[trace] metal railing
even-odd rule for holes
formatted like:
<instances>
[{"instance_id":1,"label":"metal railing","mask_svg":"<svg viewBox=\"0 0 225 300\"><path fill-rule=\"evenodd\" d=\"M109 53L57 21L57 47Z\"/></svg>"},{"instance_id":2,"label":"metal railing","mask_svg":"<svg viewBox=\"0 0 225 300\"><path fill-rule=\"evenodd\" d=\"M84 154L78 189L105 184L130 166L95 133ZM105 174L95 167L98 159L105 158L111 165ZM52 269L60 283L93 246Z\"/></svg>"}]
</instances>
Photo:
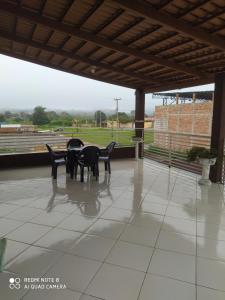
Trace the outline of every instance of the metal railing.
<instances>
[{"instance_id":1,"label":"metal railing","mask_svg":"<svg viewBox=\"0 0 225 300\"><path fill-rule=\"evenodd\" d=\"M46 142L56 150L65 150L67 141L72 138L80 138L86 144L90 144L104 147L112 141L116 141L119 147L128 146L133 146L132 136L136 135L133 128L128 129L100 128L64 128L64 130L59 132L28 133L10 134L0 134L0 155L19 153L25 153L46 152L47 150L45 146ZM187 151L194 146L201 146L209 148L210 144L210 136L202 135L198 135L160 131L152 129L138 129L144 135L144 156L166 164L170 166L174 166L187 169L196 172L200 172L201 169L199 164L193 162L191 163L187 161Z\"/></svg>"},{"instance_id":2,"label":"metal railing","mask_svg":"<svg viewBox=\"0 0 225 300\"><path fill-rule=\"evenodd\" d=\"M206 135L197 135L182 133L178 133L145 129L144 132L144 142L145 140L144 149L144 155L150 158L166 164L170 166L174 166L180 168L182 168L198 173L201 171L201 167L198 163L194 162L189 162L187 159L187 154L190 149L195 146L200 147L210 148L210 136Z\"/></svg>"},{"instance_id":3,"label":"metal railing","mask_svg":"<svg viewBox=\"0 0 225 300\"><path fill-rule=\"evenodd\" d=\"M125 129L115 130L104 128L81 128L77 129L71 128L64 128L64 130L59 132L28 133L8 134L0 134L0 155L20 153L25 153L46 152L47 150L45 145L46 143L53 147L54 150L65 150L67 141L72 138L78 138L82 140L86 144L90 144L99 146L104 147L112 141L116 141L119 147L129 146L133 145L132 138L134 134L134 129Z\"/></svg>"}]
</instances>

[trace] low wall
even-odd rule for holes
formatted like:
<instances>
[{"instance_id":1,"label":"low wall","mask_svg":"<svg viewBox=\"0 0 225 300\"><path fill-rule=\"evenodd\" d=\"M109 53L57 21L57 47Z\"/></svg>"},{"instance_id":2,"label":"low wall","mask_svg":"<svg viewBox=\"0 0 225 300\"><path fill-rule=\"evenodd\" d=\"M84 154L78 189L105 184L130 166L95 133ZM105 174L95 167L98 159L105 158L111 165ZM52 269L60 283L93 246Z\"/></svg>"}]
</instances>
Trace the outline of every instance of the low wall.
<instances>
[{"instance_id":1,"label":"low wall","mask_svg":"<svg viewBox=\"0 0 225 300\"><path fill-rule=\"evenodd\" d=\"M4 155L0 155L0 169L12 168L19 167L28 167L35 166L48 165L52 162L50 162L49 154L47 152L43 152L41 153L32 153L18 154ZM115 148L112 154L112 159L117 159L134 158L135 156L135 151L134 147L122 147L120 148Z\"/></svg>"}]
</instances>

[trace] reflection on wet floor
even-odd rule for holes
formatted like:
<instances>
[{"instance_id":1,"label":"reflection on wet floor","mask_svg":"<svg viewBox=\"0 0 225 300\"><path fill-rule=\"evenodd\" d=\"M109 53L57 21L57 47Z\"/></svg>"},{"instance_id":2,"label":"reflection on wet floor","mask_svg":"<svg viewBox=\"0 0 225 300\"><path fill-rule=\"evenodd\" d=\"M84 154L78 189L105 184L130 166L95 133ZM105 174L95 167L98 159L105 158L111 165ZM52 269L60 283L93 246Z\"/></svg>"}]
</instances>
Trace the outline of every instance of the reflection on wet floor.
<instances>
[{"instance_id":1,"label":"reflection on wet floor","mask_svg":"<svg viewBox=\"0 0 225 300\"><path fill-rule=\"evenodd\" d=\"M101 165L99 182L86 172L84 184L65 175L64 167L59 169L57 181L50 178L50 168L46 167L20 169L0 171L0 238L7 238L7 245L2 265L4 269L1 275L0 287L4 299L68 299L91 300L97 299L114 300L180 299L189 300L196 299L200 300L225 299L225 216L223 186L215 185L208 187L197 185L197 175L173 168L169 169L165 166L149 160L120 160L112 162L112 174L105 173ZM66 289L54 290L24 289L23 277L59 277L62 284L66 285ZM9 288L9 278L21 278L21 288L17 291Z\"/></svg>"}]
</instances>

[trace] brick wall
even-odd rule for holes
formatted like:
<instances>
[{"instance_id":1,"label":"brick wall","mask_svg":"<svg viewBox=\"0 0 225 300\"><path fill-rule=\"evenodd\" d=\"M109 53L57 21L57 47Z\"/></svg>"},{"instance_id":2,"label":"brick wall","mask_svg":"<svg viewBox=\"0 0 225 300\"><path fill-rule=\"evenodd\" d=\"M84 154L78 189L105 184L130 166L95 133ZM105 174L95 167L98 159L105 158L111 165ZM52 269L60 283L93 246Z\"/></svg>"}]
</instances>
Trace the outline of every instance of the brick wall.
<instances>
[{"instance_id":1,"label":"brick wall","mask_svg":"<svg viewBox=\"0 0 225 300\"><path fill-rule=\"evenodd\" d=\"M182 151L195 145L204 146L208 146L208 139L206 143L203 137L198 139L186 136L179 136L174 133L177 133L199 135L211 135L212 114L213 108L213 101L206 101L208 102L196 103L181 104L161 106L156 106L155 111L155 122L154 129L161 131L173 132L172 141L170 141L168 135L159 133L155 133L154 140L155 147L156 146L167 148L171 146L173 150Z\"/></svg>"}]
</instances>

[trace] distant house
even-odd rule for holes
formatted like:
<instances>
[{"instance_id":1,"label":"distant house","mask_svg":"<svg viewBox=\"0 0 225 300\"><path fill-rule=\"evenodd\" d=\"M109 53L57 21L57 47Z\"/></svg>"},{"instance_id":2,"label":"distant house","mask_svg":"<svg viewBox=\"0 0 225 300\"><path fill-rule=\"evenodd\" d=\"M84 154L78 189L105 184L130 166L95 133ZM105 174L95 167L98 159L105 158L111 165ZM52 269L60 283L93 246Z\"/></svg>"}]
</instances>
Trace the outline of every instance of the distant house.
<instances>
[{"instance_id":1,"label":"distant house","mask_svg":"<svg viewBox=\"0 0 225 300\"><path fill-rule=\"evenodd\" d=\"M35 126L33 125L29 125L13 124L7 124L1 123L0 126L0 133L19 133L30 132L34 132L35 130Z\"/></svg>"}]
</instances>

